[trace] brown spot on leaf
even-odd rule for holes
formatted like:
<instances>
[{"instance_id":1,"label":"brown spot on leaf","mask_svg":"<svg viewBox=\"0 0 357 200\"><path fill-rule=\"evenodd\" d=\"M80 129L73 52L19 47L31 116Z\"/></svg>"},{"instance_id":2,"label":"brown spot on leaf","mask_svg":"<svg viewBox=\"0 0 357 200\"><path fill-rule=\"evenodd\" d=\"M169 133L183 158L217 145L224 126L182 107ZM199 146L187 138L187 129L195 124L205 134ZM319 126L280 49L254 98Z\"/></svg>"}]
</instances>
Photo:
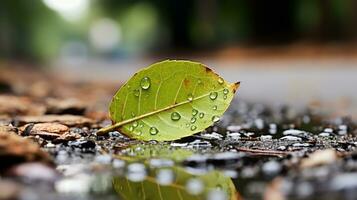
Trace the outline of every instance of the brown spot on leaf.
<instances>
[{"instance_id":1,"label":"brown spot on leaf","mask_svg":"<svg viewBox=\"0 0 357 200\"><path fill-rule=\"evenodd\" d=\"M206 66L205 65L205 69L206 73L208 73L212 72L212 69L211 69Z\"/></svg>"},{"instance_id":2,"label":"brown spot on leaf","mask_svg":"<svg viewBox=\"0 0 357 200\"><path fill-rule=\"evenodd\" d=\"M187 88L190 84L190 80L185 78L183 84L184 82L184 86Z\"/></svg>"}]
</instances>

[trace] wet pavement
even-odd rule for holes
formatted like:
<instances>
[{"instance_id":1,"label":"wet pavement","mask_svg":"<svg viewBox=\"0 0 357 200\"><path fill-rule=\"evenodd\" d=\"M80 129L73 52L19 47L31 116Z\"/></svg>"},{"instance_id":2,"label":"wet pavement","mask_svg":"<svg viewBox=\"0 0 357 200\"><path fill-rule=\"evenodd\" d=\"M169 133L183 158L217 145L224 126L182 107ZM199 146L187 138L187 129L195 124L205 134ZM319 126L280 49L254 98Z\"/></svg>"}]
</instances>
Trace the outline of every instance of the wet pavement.
<instances>
[{"instance_id":1,"label":"wet pavement","mask_svg":"<svg viewBox=\"0 0 357 200\"><path fill-rule=\"evenodd\" d=\"M349 116L326 113L323 106L310 105L296 107L289 104L261 103L254 103L249 100L236 99L219 122L205 131L186 138L170 142L142 142L130 139L116 131L110 133L106 136L97 136L95 131L111 123L106 116L106 105L117 86L85 82L75 83L52 79L50 84L43 84L42 77L35 79L41 82L27 82L27 77L18 78L27 84L33 91L21 90L21 81L11 82L4 95L0 95L0 137L0 157L2 161L0 177L0 199L203 199L207 200L240 199L312 199L357 199L357 131L355 122Z\"/></svg>"}]
</instances>

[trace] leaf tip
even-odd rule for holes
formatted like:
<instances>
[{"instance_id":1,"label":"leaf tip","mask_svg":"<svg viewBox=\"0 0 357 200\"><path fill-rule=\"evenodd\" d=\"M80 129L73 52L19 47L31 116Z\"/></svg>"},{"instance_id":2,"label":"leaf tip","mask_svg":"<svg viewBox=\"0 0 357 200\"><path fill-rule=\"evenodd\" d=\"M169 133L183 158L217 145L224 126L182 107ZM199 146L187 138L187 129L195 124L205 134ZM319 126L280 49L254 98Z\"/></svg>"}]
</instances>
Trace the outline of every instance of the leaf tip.
<instances>
[{"instance_id":1,"label":"leaf tip","mask_svg":"<svg viewBox=\"0 0 357 200\"><path fill-rule=\"evenodd\" d=\"M240 81L237 82L232 84L231 87L233 91L234 94L238 89L240 85Z\"/></svg>"}]
</instances>

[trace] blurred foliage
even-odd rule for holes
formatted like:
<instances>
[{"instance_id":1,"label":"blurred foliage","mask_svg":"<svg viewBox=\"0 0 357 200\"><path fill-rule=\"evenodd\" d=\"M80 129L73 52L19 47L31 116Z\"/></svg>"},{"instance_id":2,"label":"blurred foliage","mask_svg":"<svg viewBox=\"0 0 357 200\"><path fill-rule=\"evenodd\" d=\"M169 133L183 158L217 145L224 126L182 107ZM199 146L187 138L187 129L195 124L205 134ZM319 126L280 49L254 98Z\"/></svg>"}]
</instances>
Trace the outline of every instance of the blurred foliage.
<instances>
[{"instance_id":1,"label":"blurred foliage","mask_svg":"<svg viewBox=\"0 0 357 200\"><path fill-rule=\"evenodd\" d=\"M166 1L152 0L73 0L73 2L87 2L89 7L82 17L72 21L65 18L59 11L48 5L51 0L20 1L3 0L0 7L0 57L8 59L24 59L38 61L44 61L59 57L70 44L76 43L84 49L81 55L90 56L125 57L154 51L206 49L216 48L228 45L250 45L283 44L303 40L323 42L336 41L348 42L355 39L357 34L357 2L352 0L273 0L269 1L253 0L170 0ZM119 30L118 35L114 35L115 48L103 51L95 47L89 33L94 23L102 18L111 19L114 23L113 27ZM66 0L56 2L57 4L72 2ZM105 30L103 36L104 40L106 36Z\"/></svg>"}]
</instances>

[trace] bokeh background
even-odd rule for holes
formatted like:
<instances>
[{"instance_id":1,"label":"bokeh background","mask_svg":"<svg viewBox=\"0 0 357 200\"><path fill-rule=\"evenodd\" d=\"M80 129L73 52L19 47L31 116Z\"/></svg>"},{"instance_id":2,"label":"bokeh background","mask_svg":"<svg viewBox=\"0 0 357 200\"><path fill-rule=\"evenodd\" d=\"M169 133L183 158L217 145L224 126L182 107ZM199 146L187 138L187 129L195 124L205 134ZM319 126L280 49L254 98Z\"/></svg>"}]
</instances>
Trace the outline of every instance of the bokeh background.
<instances>
[{"instance_id":1,"label":"bokeh background","mask_svg":"<svg viewBox=\"0 0 357 200\"><path fill-rule=\"evenodd\" d=\"M351 0L272 0L268 1L256 0L141 0L45 0L23 1L3 0L0 7L0 65L3 70L13 70L24 69L32 71L43 70L55 72L57 76L62 76L69 79L111 81L119 83L129 78L135 71L156 61L167 59L188 59L202 62L215 69L227 79L231 81L242 81L239 98L250 101L274 104L288 104L292 106L316 106L336 115L349 115L355 118L357 114L357 94L354 89L357 83L357 1Z\"/></svg>"}]
</instances>

